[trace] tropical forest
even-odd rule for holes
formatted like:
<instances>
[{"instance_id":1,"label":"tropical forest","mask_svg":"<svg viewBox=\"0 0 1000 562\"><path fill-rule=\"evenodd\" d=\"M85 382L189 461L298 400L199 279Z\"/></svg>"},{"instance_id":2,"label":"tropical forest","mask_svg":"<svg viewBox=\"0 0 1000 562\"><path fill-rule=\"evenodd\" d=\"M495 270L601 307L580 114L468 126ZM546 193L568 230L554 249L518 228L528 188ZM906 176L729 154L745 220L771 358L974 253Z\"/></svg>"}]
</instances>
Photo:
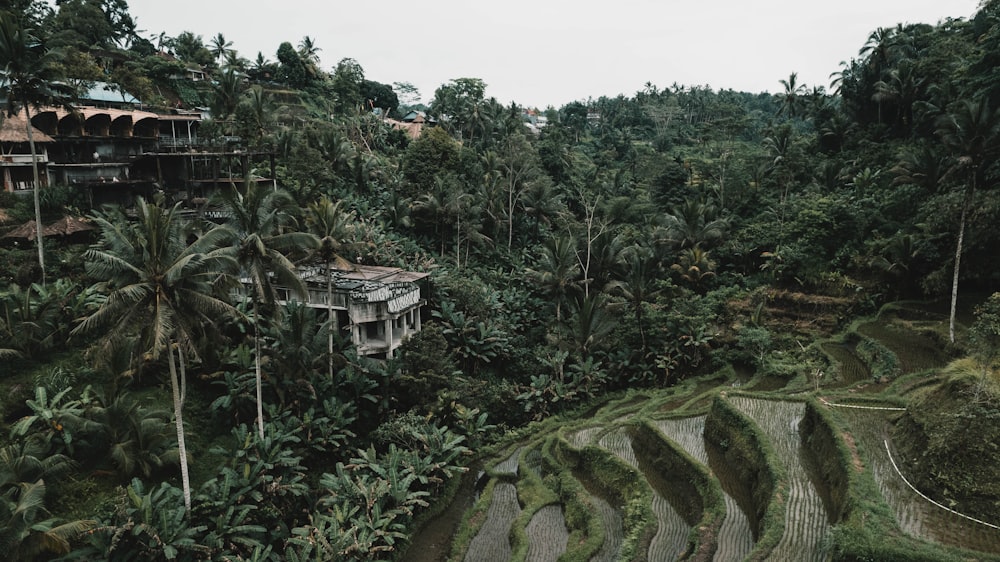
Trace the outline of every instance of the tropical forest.
<instances>
[{"instance_id":1,"label":"tropical forest","mask_svg":"<svg viewBox=\"0 0 1000 562\"><path fill-rule=\"evenodd\" d=\"M974 16L873 29L824 84L803 84L794 70L773 78L777 95L648 82L632 95L592 98L544 108L499 103L482 78L457 76L424 97L410 82L381 83L366 78L363 64L307 37L286 37L274 53L242 53L227 37L139 30L126 0L7 0L0 4L0 169L0 558L13 561L721 561L1000 561L1000 13L1000 0L984 0ZM341 60L322 69L318 52Z\"/></svg>"}]
</instances>

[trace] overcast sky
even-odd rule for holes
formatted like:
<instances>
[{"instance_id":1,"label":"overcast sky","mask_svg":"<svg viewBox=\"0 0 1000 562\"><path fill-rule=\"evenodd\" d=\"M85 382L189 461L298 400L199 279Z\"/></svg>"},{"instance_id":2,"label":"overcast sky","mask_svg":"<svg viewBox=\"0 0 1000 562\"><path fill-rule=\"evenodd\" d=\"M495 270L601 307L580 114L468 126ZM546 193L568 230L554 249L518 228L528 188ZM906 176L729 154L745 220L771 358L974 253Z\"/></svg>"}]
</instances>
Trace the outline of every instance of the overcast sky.
<instances>
[{"instance_id":1,"label":"overcast sky","mask_svg":"<svg viewBox=\"0 0 1000 562\"><path fill-rule=\"evenodd\" d=\"M418 87L424 102L430 102L437 87L453 78L474 77L486 81L488 98L543 108L599 96L633 95L649 81L663 89L674 83L757 92L780 90L778 81L797 71L800 83L826 86L841 62L856 56L873 29L904 23L936 23L946 18L971 18L980 0L727 0L506 0L500 3L469 0L379 1L293 0L129 0L130 11L147 38L162 31L173 37L185 30L201 35L206 44L221 31L243 58L254 59L258 51L273 61L278 45L286 40L296 46L308 34L318 47L323 69L331 70L341 58L352 57L364 67L366 78L384 83L409 82Z\"/></svg>"}]
</instances>

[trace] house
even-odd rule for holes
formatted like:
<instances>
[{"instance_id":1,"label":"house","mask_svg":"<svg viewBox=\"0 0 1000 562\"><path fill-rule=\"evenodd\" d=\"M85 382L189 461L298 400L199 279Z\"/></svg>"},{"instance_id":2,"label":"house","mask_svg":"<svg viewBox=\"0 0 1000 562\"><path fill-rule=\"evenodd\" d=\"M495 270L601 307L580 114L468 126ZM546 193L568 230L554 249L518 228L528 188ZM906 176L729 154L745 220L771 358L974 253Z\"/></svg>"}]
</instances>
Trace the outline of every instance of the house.
<instances>
[{"instance_id":1,"label":"house","mask_svg":"<svg viewBox=\"0 0 1000 562\"><path fill-rule=\"evenodd\" d=\"M438 123L433 117L429 117L425 112L421 111L412 110L405 115L401 120L397 120L385 117L384 122L388 124L394 129L403 131L412 140L419 138L424 127L434 126Z\"/></svg>"},{"instance_id":2,"label":"house","mask_svg":"<svg viewBox=\"0 0 1000 562\"><path fill-rule=\"evenodd\" d=\"M392 358L407 337L421 330L421 310L427 301L421 298L420 282L430 274L406 271L399 268L356 264L349 270L332 268L327 272L322 265L301 269L299 273L307 288L307 296L304 301L287 288L278 287L278 298L281 303L300 302L325 312L332 306L335 317L335 329L350 340L359 354L377 358ZM327 302L327 282L332 280L332 303ZM248 291L248 281L244 281L244 291Z\"/></svg>"},{"instance_id":3,"label":"house","mask_svg":"<svg viewBox=\"0 0 1000 562\"><path fill-rule=\"evenodd\" d=\"M228 138L209 143L199 137L198 132L203 116L200 112L175 111L162 113L110 107L79 106L71 108L47 107L32 112L31 121L38 148L42 188L51 185L65 185L84 191L92 205L111 203L129 204L137 195L147 196L161 189L180 201L204 196L221 187L243 183L250 170L264 168L261 163L270 163L271 177L274 169L273 153L246 151L240 145L240 139ZM4 189L8 191L29 191L34 186L23 112L5 120L0 135L0 151L3 155ZM254 178L257 182L274 183L270 178Z\"/></svg>"}]
</instances>

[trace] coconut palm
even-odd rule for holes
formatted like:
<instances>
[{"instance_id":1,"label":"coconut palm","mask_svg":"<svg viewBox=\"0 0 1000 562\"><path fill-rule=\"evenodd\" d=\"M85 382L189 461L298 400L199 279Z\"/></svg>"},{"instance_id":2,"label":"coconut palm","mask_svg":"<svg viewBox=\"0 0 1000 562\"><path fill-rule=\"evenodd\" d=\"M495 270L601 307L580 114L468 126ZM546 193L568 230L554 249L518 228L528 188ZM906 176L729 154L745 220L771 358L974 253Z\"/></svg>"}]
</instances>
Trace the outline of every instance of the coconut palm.
<instances>
[{"instance_id":1,"label":"coconut palm","mask_svg":"<svg viewBox=\"0 0 1000 562\"><path fill-rule=\"evenodd\" d=\"M716 275L714 270L716 266L715 262L710 258L710 252L698 246L685 249L681 252L678 258L678 262L672 265L671 269L679 273L680 279L688 283L696 289L701 289L706 281Z\"/></svg>"},{"instance_id":2,"label":"coconut palm","mask_svg":"<svg viewBox=\"0 0 1000 562\"><path fill-rule=\"evenodd\" d=\"M240 101L243 92L241 80L235 71L231 67L219 75L219 78L213 86L211 108L213 116L221 120L228 119L235 111Z\"/></svg>"},{"instance_id":3,"label":"coconut palm","mask_svg":"<svg viewBox=\"0 0 1000 562\"><path fill-rule=\"evenodd\" d=\"M256 391L257 395L258 435L264 437L259 317L262 307L268 312L276 311L277 286L287 287L304 299L308 294L294 264L285 254L297 251L307 252L318 247L318 239L310 233L283 230L292 218L292 209L298 209L289 192L247 181L245 190L241 191L234 186L222 194L223 204L230 218L226 226L234 243L228 254L236 259L241 269L241 276L250 287L249 300L251 308L251 321L254 327Z\"/></svg>"},{"instance_id":4,"label":"coconut palm","mask_svg":"<svg viewBox=\"0 0 1000 562\"><path fill-rule=\"evenodd\" d=\"M698 199L688 199L684 204L675 208L672 214L665 215L662 227L666 240L673 246L679 249L686 249L696 247L709 247L721 241L728 228L728 221L717 217L717 211L715 207Z\"/></svg>"},{"instance_id":5,"label":"coconut palm","mask_svg":"<svg viewBox=\"0 0 1000 562\"><path fill-rule=\"evenodd\" d=\"M77 467L76 463L66 455L60 454L50 454L48 447L42 442L33 438L16 442L0 448L0 495L5 495L20 484L35 482L39 480L61 478Z\"/></svg>"},{"instance_id":6,"label":"coconut palm","mask_svg":"<svg viewBox=\"0 0 1000 562\"><path fill-rule=\"evenodd\" d=\"M641 246L632 246L623 253L621 267L614 271L615 279L608 284L606 288L612 294L619 292L630 304L634 310L636 323L639 331L643 351L646 349L646 344L643 321L643 303L659 294L661 290L658 286L654 256L650 250Z\"/></svg>"},{"instance_id":7,"label":"coconut palm","mask_svg":"<svg viewBox=\"0 0 1000 562\"><path fill-rule=\"evenodd\" d=\"M899 162L889 171L894 174L892 185L914 185L925 189L928 193L937 189L948 172L948 159L944 157L933 144L925 144L901 153Z\"/></svg>"},{"instance_id":8,"label":"coconut palm","mask_svg":"<svg viewBox=\"0 0 1000 562\"><path fill-rule=\"evenodd\" d=\"M14 493L0 496L0 542L4 547L4 555L10 560L34 560L45 555L47 560L52 555L69 554L71 547L70 541L93 528L96 523L91 520L81 520L64 523L51 517L44 505L46 487L43 479L31 483L21 482L15 489Z\"/></svg>"},{"instance_id":9,"label":"coconut palm","mask_svg":"<svg viewBox=\"0 0 1000 562\"><path fill-rule=\"evenodd\" d=\"M140 198L136 202L137 220L130 221L122 214L107 216L99 215L94 218L102 232L100 245L86 252L85 257L90 273L104 283L109 295L98 309L74 329L73 333L104 331L106 344L136 336L151 360L166 355L170 379L185 507L190 512L191 497L183 421L183 405L186 388L185 364L188 358L197 357L197 344L223 318L240 316L239 312L225 300L223 294L231 287L238 265L231 252L223 252L219 246L230 239L230 233L221 227L213 228L189 244L177 213L179 204L167 209L159 199L153 205Z\"/></svg>"},{"instance_id":10,"label":"coconut palm","mask_svg":"<svg viewBox=\"0 0 1000 562\"><path fill-rule=\"evenodd\" d=\"M567 351L578 354L583 358L588 358L596 349L606 346L608 337L617 325L617 319L608 312L607 297L602 293L596 293L589 296L580 296L570 302L570 310L567 320L560 327L562 334L560 338L560 345Z\"/></svg>"},{"instance_id":11,"label":"coconut palm","mask_svg":"<svg viewBox=\"0 0 1000 562\"><path fill-rule=\"evenodd\" d=\"M91 415L104 427L109 445L108 455L119 477L126 480L134 475L148 478L165 466L178 461L178 450L169 437L169 427L170 415L168 411L143 407L139 402L127 394L120 394L105 404L99 403L94 407Z\"/></svg>"},{"instance_id":12,"label":"coconut palm","mask_svg":"<svg viewBox=\"0 0 1000 562\"><path fill-rule=\"evenodd\" d=\"M314 251L314 256L324 264L324 273L326 280L326 298L328 317L328 374L332 379L334 366L334 335L337 328L333 303L333 289L334 277L333 268L340 270L351 270L354 266L342 255L352 247L346 240L353 230L352 217L341 208L342 201L333 202L326 197L307 207L306 223L311 233L319 239L319 245Z\"/></svg>"},{"instance_id":13,"label":"coconut palm","mask_svg":"<svg viewBox=\"0 0 1000 562\"><path fill-rule=\"evenodd\" d=\"M571 237L567 236L553 237L546 242L536 266L527 270L527 275L530 280L541 287L556 303L556 321L561 320L561 309L562 305L572 291L578 287L580 282L579 276L581 270L578 262L576 245Z\"/></svg>"},{"instance_id":14,"label":"coconut palm","mask_svg":"<svg viewBox=\"0 0 1000 562\"><path fill-rule=\"evenodd\" d=\"M31 109L47 105L64 105L72 96L71 87L59 81L56 69L59 56L57 52L48 50L27 30L22 28L11 14L0 11L0 62L4 75L0 82L0 96L6 99L6 113L9 117L24 111L27 136L32 159L33 189L36 229L36 242L43 286L45 282L45 270L40 198L40 179L37 162L37 154L31 121Z\"/></svg>"},{"instance_id":15,"label":"coconut palm","mask_svg":"<svg viewBox=\"0 0 1000 562\"><path fill-rule=\"evenodd\" d=\"M958 104L957 109L941 118L938 124L938 133L944 143L950 150L954 159L947 175L958 175L964 177L965 184L957 235L950 310L949 337L951 342L955 342L955 325L961 255L968 214L981 177L984 170L982 165L996 156L998 152L997 140L1000 139L1000 110L991 109L988 102L984 98L977 101L965 100Z\"/></svg>"},{"instance_id":16,"label":"coconut palm","mask_svg":"<svg viewBox=\"0 0 1000 562\"><path fill-rule=\"evenodd\" d=\"M210 51L217 61L220 61L228 56L229 54L235 52L232 48L233 43L225 39L224 35L221 32L211 39L210 47Z\"/></svg>"},{"instance_id":17,"label":"coconut palm","mask_svg":"<svg viewBox=\"0 0 1000 562\"><path fill-rule=\"evenodd\" d=\"M778 115L786 114L792 118L797 117L802 111L805 100L805 96L808 92L808 88L804 85L797 82L797 73L792 72L787 80L783 79L779 81L785 90L777 96L780 103Z\"/></svg>"},{"instance_id":18,"label":"coconut palm","mask_svg":"<svg viewBox=\"0 0 1000 562\"><path fill-rule=\"evenodd\" d=\"M305 35L299 44L299 54L305 59L312 62L314 64L319 64L319 59L318 52L322 49L317 46L313 38Z\"/></svg>"}]
</instances>

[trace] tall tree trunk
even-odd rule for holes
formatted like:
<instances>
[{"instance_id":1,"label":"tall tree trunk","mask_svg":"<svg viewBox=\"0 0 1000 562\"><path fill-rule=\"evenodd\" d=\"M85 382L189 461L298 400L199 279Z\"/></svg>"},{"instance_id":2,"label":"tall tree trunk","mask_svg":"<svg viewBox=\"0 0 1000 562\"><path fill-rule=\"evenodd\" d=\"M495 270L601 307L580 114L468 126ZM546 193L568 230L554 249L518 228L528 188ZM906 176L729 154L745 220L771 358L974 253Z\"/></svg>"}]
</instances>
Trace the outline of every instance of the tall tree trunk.
<instances>
[{"instance_id":1,"label":"tall tree trunk","mask_svg":"<svg viewBox=\"0 0 1000 562\"><path fill-rule=\"evenodd\" d=\"M643 324L642 307L642 300L637 298L636 305L636 320L640 334L642 350L645 352L647 348L646 343Z\"/></svg>"},{"instance_id":2,"label":"tall tree trunk","mask_svg":"<svg viewBox=\"0 0 1000 562\"><path fill-rule=\"evenodd\" d=\"M183 404L172 342L168 342L167 352L169 373L171 378L171 386L180 461L183 495L185 506L186 514L190 514L191 508L191 493L186 452L185 435L182 414ZM184 353L179 347L178 354Z\"/></svg>"},{"instance_id":3,"label":"tall tree trunk","mask_svg":"<svg viewBox=\"0 0 1000 562\"><path fill-rule=\"evenodd\" d=\"M326 271L327 283L326 292L328 319L328 376L332 381L334 372L334 359L333 361L334 345L335 316L332 299L333 292L332 287L332 274L330 264L330 260L326 260Z\"/></svg>"},{"instance_id":4,"label":"tall tree trunk","mask_svg":"<svg viewBox=\"0 0 1000 562\"><path fill-rule=\"evenodd\" d=\"M261 356L259 326L256 299L253 299L251 303L252 309L252 319L254 326L255 360L255 376L256 390L257 412L257 420L259 439L264 440L264 427L262 397L262 378L260 356ZM254 288L254 293L256 296L256 288Z\"/></svg>"},{"instance_id":5,"label":"tall tree trunk","mask_svg":"<svg viewBox=\"0 0 1000 562\"><path fill-rule=\"evenodd\" d=\"M508 221L508 251L512 248L513 228L514 200L515 178L508 178L508 203L507 207Z\"/></svg>"},{"instance_id":6,"label":"tall tree trunk","mask_svg":"<svg viewBox=\"0 0 1000 562\"><path fill-rule=\"evenodd\" d=\"M456 232L456 269L461 269L461 211L460 206L456 215L457 219Z\"/></svg>"},{"instance_id":7,"label":"tall tree trunk","mask_svg":"<svg viewBox=\"0 0 1000 562\"><path fill-rule=\"evenodd\" d=\"M42 278L42 286L45 286L46 279L44 258L43 229L41 220L40 197L40 175L38 170L37 153L33 135L33 129L30 118L30 109L27 103L24 107L26 119L26 129L32 161L33 181L34 179L33 193L36 227L36 241L39 265L41 270Z\"/></svg>"},{"instance_id":8,"label":"tall tree trunk","mask_svg":"<svg viewBox=\"0 0 1000 562\"><path fill-rule=\"evenodd\" d=\"M951 296L949 324L949 337L951 343L955 343L955 334L956 314L961 257L964 238L964 232L966 224L968 212L976 186L975 171L973 168L973 175L963 201L960 219L959 230L956 246L955 258Z\"/></svg>"}]
</instances>

